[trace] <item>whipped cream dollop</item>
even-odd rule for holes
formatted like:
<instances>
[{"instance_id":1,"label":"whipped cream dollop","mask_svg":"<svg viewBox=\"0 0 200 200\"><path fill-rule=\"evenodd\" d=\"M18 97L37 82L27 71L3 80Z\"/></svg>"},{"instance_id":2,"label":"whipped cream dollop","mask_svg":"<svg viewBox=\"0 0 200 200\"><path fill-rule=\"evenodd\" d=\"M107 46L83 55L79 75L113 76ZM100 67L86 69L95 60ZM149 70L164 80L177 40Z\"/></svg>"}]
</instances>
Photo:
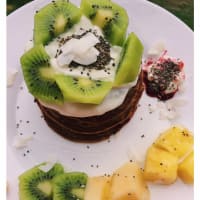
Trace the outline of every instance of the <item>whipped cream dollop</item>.
<instances>
[{"instance_id":1,"label":"whipped cream dollop","mask_svg":"<svg viewBox=\"0 0 200 200\"><path fill-rule=\"evenodd\" d=\"M159 57L148 57L145 61L143 65L144 78L144 82L146 86L146 91L149 96L156 97L161 100L167 100L173 97L174 95L179 89L185 79L185 74L183 70L184 66L184 64L182 60L172 57L168 56L167 54L167 50L164 50Z\"/></svg>"}]
</instances>

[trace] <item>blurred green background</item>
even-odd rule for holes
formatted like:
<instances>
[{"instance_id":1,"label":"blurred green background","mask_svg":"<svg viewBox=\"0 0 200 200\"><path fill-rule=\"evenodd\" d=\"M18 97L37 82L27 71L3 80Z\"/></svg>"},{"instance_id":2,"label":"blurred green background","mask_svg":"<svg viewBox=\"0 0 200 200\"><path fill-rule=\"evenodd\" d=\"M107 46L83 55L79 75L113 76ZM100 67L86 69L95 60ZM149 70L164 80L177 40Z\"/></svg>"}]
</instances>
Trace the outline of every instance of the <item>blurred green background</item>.
<instances>
[{"instance_id":1,"label":"blurred green background","mask_svg":"<svg viewBox=\"0 0 200 200\"><path fill-rule=\"evenodd\" d=\"M194 22L194 11L193 13L194 8L194 4L193 0L149 0L149 1L159 5L164 8L166 9L175 15L183 21L192 29L195 29L193 28ZM31 1L32 0L7 0L7 15L9 14L18 8Z\"/></svg>"}]
</instances>

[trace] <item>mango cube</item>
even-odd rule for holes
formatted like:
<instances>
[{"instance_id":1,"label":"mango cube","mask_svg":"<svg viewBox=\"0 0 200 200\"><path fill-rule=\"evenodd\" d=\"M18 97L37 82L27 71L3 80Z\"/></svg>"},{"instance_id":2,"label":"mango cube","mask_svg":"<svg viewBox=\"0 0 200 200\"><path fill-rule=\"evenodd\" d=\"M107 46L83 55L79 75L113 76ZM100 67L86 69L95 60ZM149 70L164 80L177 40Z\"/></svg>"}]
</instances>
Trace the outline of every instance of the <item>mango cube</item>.
<instances>
[{"instance_id":1,"label":"mango cube","mask_svg":"<svg viewBox=\"0 0 200 200\"><path fill-rule=\"evenodd\" d=\"M193 184L194 180L194 152L192 152L179 164L178 169L178 175L182 180L185 183L189 184Z\"/></svg>"},{"instance_id":2,"label":"mango cube","mask_svg":"<svg viewBox=\"0 0 200 200\"><path fill-rule=\"evenodd\" d=\"M127 163L117 170L114 173L111 180L110 200L149 200L150 198L150 194L148 188L146 184L143 176L143 172L136 163L128 162L130 163Z\"/></svg>"},{"instance_id":3,"label":"mango cube","mask_svg":"<svg viewBox=\"0 0 200 200\"><path fill-rule=\"evenodd\" d=\"M162 149L160 149L156 147L153 145L148 149L146 157L144 172L144 176L147 181L150 181L163 184L170 184L176 181L177 177L178 162L178 158L172 154Z\"/></svg>"},{"instance_id":4,"label":"mango cube","mask_svg":"<svg viewBox=\"0 0 200 200\"><path fill-rule=\"evenodd\" d=\"M84 195L84 200L104 200L108 199L110 187L110 178L105 176L100 176L96 177L89 177L87 183Z\"/></svg>"},{"instance_id":5,"label":"mango cube","mask_svg":"<svg viewBox=\"0 0 200 200\"><path fill-rule=\"evenodd\" d=\"M171 153L179 158L183 157L186 153L190 152L193 148L193 142L194 144L193 137L193 136L189 130L183 127L179 126L174 126L170 128L162 133L155 142L154 145Z\"/></svg>"}]
</instances>

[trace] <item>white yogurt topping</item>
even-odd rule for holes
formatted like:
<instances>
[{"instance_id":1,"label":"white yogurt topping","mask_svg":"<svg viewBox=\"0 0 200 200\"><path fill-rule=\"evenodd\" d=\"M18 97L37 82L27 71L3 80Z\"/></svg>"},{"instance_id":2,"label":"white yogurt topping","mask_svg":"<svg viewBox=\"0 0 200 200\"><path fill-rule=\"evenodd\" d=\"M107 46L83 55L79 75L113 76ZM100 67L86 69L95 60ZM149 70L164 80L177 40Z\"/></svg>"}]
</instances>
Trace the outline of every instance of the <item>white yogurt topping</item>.
<instances>
[{"instance_id":1,"label":"white yogurt topping","mask_svg":"<svg viewBox=\"0 0 200 200\"><path fill-rule=\"evenodd\" d=\"M113 81L115 77L115 73L120 60L121 52L122 52L122 48L118 46L111 46L110 50L110 54L111 60L105 67L105 69L98 70L94 69L89 69L81 65L88 65L95 62L97 59L98 54L99 56L99 51L95 47L96 44L99 43L99 38L95 35L103 36L102 32L100 28L92 24L89 19L83 16L78 24L72 27L67 33L61 34L59 38L63 39L63 40L74 34L75 35L80 35L88 30L92 30L92 32L89 32L81 38L77 39L73 38L68 41L60 48L59 43L60 39L56 38L45 47L46 51L50 57L50 64L54 69L56 73L61 73L67 75L78 77L83 77L88 78L88 72L90 75L91 79L96 80ZM80 63L80 66L72 69L68 65L73 61ZM58 56L56 56L60 49L62 53ZM93 34L95 31L96 35Z\"/></svg>"},{"instance_id":2,"label":"white yogurt topping","mask_svg":"<svg viewBox=\"0 0 200 200\"><path fill-rule=\"evenodd\" d=\"M86 104L82 104L66 102L62 105L56 105L47 103L40 100L40 103L44 106L52 109L57 111L61 114L66 116L81 117L87 117L92 116L101 115L111 110L116 108L122 104L127 94L129 89L135 85L136 85L137 81L137 80L130 84L130 83L126 86L124 85L123 87L119 88L113 88L110 92L105 98L101 104L97 105Z\"/></svg>"}]
</instances>

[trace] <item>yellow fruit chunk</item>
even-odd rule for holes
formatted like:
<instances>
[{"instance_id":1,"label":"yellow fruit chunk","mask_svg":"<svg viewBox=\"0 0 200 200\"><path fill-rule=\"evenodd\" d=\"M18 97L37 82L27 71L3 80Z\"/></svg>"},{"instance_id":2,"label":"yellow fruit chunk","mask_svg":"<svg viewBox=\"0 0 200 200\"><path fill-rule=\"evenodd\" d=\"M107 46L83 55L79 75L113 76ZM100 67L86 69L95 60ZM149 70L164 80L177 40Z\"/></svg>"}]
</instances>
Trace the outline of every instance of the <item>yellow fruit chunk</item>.
<instances>
[{"instance_id":1,"label":"yellow fruit chunk","mask_svg":"<svg viewBox=\"0 0 200 200\"><path fill-rule=\"evenodd\" d=\"M148 150L147 152L144 171L144 176L146 180L158 183L165 184L170 184L176 181L177 177L178 160L177 156L175 156L172 154L162 149L160 149L154 146L151 146Z\"/></svg>"},{"instance_id":2,"label":"yellow fruit chunk","mask_svg":"<svg viewBox=\"0 0 200 200\"><path fill-rule=\"evenodd\" d=\"M193 137L190 131L187 129L183 127L179 126L173 126L161 134L157 140L155 141L154 145L167 151L171 153L179 158L183 157L186 153L190 152L193 148Z\"/></svg>"},{"instance_id":3,"label":"yellow fruit chunk","mask_svg":"<svg viewBox=\"0 0 200 200\"><path fill-rule=\"evenodd\" d=\"M104 200L108 199L110 187L110 178L105 176L101 176L97 177L89 177L87 183L84 195L84 200Z\"/></svg>"},{"instance_id":4,"label":"yellow fruit chunk","mask_svg":"<svg viewBox=\"0 0 200 200\"><path fill-rule=\"evenodd\" d=\"M114 173L111 180L110 200L149 200L150 198L150 194L147 186L144 180L143 173L143 172L138 166L136 163L130 163L127 163L117 170Z\"/></svg>"},{"instance_id":5,"label":"yellow fruit chunk","mask_svg":"<svg viewBox=\"0 0 200 200\"><path fill-rule=\"evenodd\" d=\"M191 184L193 184L194 180L194 152L192 152L179 164L178 169L178 176L182 179L184 183Z\"/></svg>"}]
</instances>

